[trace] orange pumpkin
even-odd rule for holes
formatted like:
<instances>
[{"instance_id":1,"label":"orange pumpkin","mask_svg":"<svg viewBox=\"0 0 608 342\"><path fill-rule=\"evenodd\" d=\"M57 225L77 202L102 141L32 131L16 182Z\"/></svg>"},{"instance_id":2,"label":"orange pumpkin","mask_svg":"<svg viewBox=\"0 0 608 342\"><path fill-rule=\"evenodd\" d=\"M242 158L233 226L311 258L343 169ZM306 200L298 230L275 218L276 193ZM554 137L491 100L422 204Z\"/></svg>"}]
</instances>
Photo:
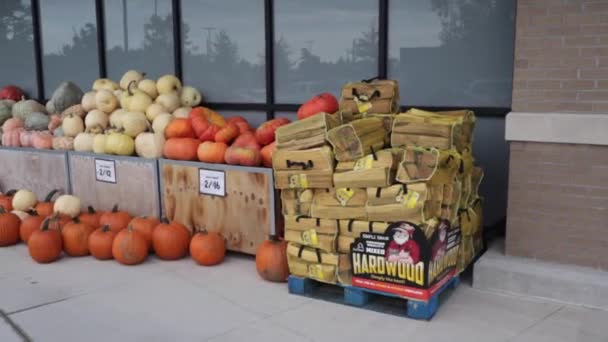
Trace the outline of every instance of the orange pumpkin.
<instances>
[{"instance_id":1,"label":"orange pumpkin","mask_svg":"<svg viewBox=\"0 0 608 342\"><path fill-rule=\"evenodd\" d=\"M49 229L54 230L61 231L65 225L72 221L71 217L65 214L56 213L47 217L48 220L49 218Z\"/></svg>"},{"instance_id":2,"label":"orange pumpkin","mask_svg":"<svg viewBox=\"0 0 608 342\"><path fill-rule=\"evenodd\" d=\"M91 233L88 240L88 247L90 252L92 256L99 260L107 260L113 258L112 252L112 248L113 242L117 232L110 230L109 226L105 225Z\"/></svg>"},{"instance_id":3,"label":"orange pumpkin","mask_svg":"<svg viewBox=\"0 0 608 342\"><path fill-rule=\"evenodd\" d=\"M61 233L57 230L49 228L51 221L55 220L57 219L46 219L41 228L33 232L28 239L28 250L31 258L39 263L50 263L60 258L62 251L62 238Z\"/></svg>"},{"instance_id":4,"label":"orange pumpkin","mask_svg":"<svg viewBox=\"0 0 608 342\"><path fill-rule=\"evenodd\" d=\"M12 199L17 190L11 190L4 194L0 195L0 207L4 208L7 212L9 212L13 210L12 201Z\"/></svg>"},{"instance_id":5,"label":"orange pumpkin","mask_svg":"<svg viewBox=\"0 0 608 342\"><path fill-rule=\"evenodd\" d=\"M24 242L27 243L31 235L34 231L39 230L45 219L45 216L40 216L35 210L31 215L23 220L20 225L19 230L20 239Z\"/></svg>"},{"instance_id":6,"label":"orange pumpkin","mask_svg":"<svg viewBox=\"0 0 608 342\"><path fill-rule=\"evenodd\" d=\"M289 270L287 260L287 242L278 240L275 236L271 236L269 240L264 241L258 248L256 252L256 268L259 275L265 280L275 282L285 282L289 275Z\"/></svg>"},{"instance_id":7,"label":"orange pumpkin","mask_svg":"<svg viewBox=\"0 0 608 342\"><path fill-rule=\"evenodd\" d=\"M78 216L78 219L83 223L87 224L92 227L96 228L100 226L100 220L101 216L103 213L95 211L95 210L92 206L88 206L87 211L82 213Z\"/></svg>"},{"instance_id":8,"label":"orange pumpkin","mask_svg":"<svg viewBox=\"0 0 608 342\"><path fill-rule=\"evenodd\" d=\"M192 126L195 133L196 137L199 137L205 133L212 125L209 121L205 115L203 107L195 107L190 111L188 115L188 119Z\"/></svg>"},{"instance_id":9,"label":"orange pumpkin","mask_svg":"<svg viewBox=\"0 0 608 342\"><path fill-rule=\"evenodd\" d=\"M34 132L31 137L31 144L34 148L39 149L52 149L52 143L53 137L48 131L45 131L41 132Z\"/></svg>"},{"instance_id":10,"label":"orange pumpkin","mask_svg":"<svg viewBox=\"0 0 608 342\"><path fill-rule=\"evenodd\" d=\"M103 226L104 225L109 225L110 229L114 231L119 231L127 227L132 218L128 212L124 211L119 211L117 203L110 212L106 212L102 214L99 220L99 225Z\"/></svg>"},{"instance_id":11,"label":"orange pumpkin","mask_svg":"<svg viewBox=\"0 0 608 342\"><path fill-rule=\"evenodd\" d=\"M203 113L204 115L211 124L221 127L223 127L226 125L226 121L221 115L214 111L206 107L198 107L203 109Z\"/></svg>"},{"instance_id":12,"label":"orange pumpkin","mask_svg":"<svg viewBox=\"0 0 608 342\"><path fill-rule=\"evenodd\" d=\"M140 216L142 217L136 217L131 220L130 224L136 232L140 233L146 240L149 250L151 251L153 250L152 239L153 232L156 226L160 225L160 221L154 217Z\"/></svg>"},{"instance_id":13,"label":"orange pumpkin","mask_svg":"<svg viewBox=\"0 0 608 342\"><path fill-rule=\"evenodd\" d=\"M201 143L198 139L190 138L173 138L166 141L163 150L163 154L166 158L170 159L179 160L196 160L198 147Z\"/></svg>"},{"instance_id":14,"label":"orange pumpkin","mask_svg":"<svg viewBox=\"0 0 608 342\"><path fill-rule=\"evenodd\" d=\"M249 132L242 134L238 137L236 139L231 146L246 148L256 149L260 150L260 146L257 141L254 134L250 132Z\"/></svg>"},{"instance_id":15,"label":"orange pumpkin","mask_svg":"<svg viewBox=\"0 0 608 342\"><path fill-rule=\"evenodd\" d=\"M71 223L66 224L62 231L62 239L64 251L71 257L85 256L89 254L88 241L90 235L95 229L95 228L85 223L80 222L77 217Z\"/></svg>"},{"instance_id":16,"label":"orange pumpkin","mask_svg":"<svg viewBox=\"0 0 608 342\"><path fill-rule=\"evenodd\" d=\"M217 142L222 142L228 144L234 140L239 134L239 130L235 123L228 123L227 125L222 128L215 134L214 139Z\"/></svg>"},{"instance_id":17,"label":"orange pumpkin","mask_svg":"<svg viewBox=\"0 0 608 342\"><path fill-rule=\"evenodd\" d=\"M261 155L259 149L237 147L233 145L226 150L225 156L225 160L227 164L235 165L250 166L259 166L261 162Z\"/></svg>"},{"instance_id":18,"label":"orange pumpkin","mask_svg":"<svg viewBox=\"0 0 608 342\"><path fill-rule=\"evenodd\" d=\"M0 247L8 246L13 245L19 242L20 238L19 232L20 224L20 220L18 216L12 213L6 211L0 207Z\"/></svg>"},{"instance_id":19,"label":"orange pumpkin","mask_svg":"<svg viewBox=\"0 0 608 342\"><path fill-rule=\"evenodd\" d=\"M208 141L200 144L197 151L198 160L202 162L213 163L224 163L224 159L225 153L228 147L225 143L218 142L218 143Z\"/></svg>"},{"instance_id":20,"label":"orange pumpkin","mask_svg":"<svg viewBox=\"0 0 608 342\"><path fill-rule=\"evenodd\" d=\"M272 167L272 156L274 152L276 149L276 142L272 142L271 144L267 145L261 149L262 165L266 167Z\"/></svg>"},{"instance_id":21,"label":"orange pumpkin","mask_svg":"<svg viewBox=\"0 0 608 342\"><path fill-rule=\"evenodd\" d=\"M189 249L191 257L200 265L209 266L215 265L221 263L224 259L226 251L225 242L224 238L219 233L215 232L200 231L191 238Z\"/></svg>"},{"instance_id":22,"label":"orange pumpkin","mask_svg":"<svg viewBox=\"0 0 608 342\"><path fill-rule=\"evenodd\" d=\"M169 123L165 129L165 136L167 139L174 138L194 138L195 134L192 126L189 120L185 118L175 118Z\"/></svg>"},{"instance_id":23,"label":"orange pumpkin","mask_svg":"<svg viewBox=\"0 0 608 342\"><path fill-rule=\"evenodd\" d=\"M190 240L190 232L185 226L175 221L171 222L164 218L161 223L154 229L153 236L153 247L156 254L160 259L169 260L174 260L182 258L187 254Z\"/></svg>"},{"instance_id":24,"label":"orange pumpkin","mask_svg":"<svg viewBox=\"0 0 608 342\"><path fill-rule=\"evenodd\" d=\"M256 129L255 134L256 139L259 144L263 146L272 143L275 139L275 132L278 127L285 125L290 123L290 120L286 118L277 118L265 122Z\"/></svg>"},{"instance_id":25,"label":"orange pumpkin","mask_svg":"<svg viewBox=\"0 0 608 342\"><path fill-rule=\"evenodd\" d=\"M45 198L43 202L38 202L36 206L35 207L35 211L41 216L49 216L53 214L53 209L54 203L52 200L53 196L59 192L59 188L54 190L50 191Z\"/></svg>"},{"instance_id":26,"label":"orange pumpkin","mask_svg":"<svg viewBox=\"0 0 608 342\"><path fill-rule=\"evenodd\" d=\"M246 119L241 116L237 116L226 119L227 123L234 123L237 127L239 130L239 134L244 134L242 133L250 132L253 130Z\"/></svg>"},{"instance_id":27,"label":"orange pumpkin","mask_svg":"<svg viewBox=\"0 0 608 342\"><path fill-rule=\"evenodd\" d=\"M121 230L114 239L112 245L112 254L115 259L122 264L127 265L134 265L139 264L145 261L148 255L148 246L144 237L139 233L133 230L133 227L129 225L126 229Z\"/></svg>"}]
</instances>

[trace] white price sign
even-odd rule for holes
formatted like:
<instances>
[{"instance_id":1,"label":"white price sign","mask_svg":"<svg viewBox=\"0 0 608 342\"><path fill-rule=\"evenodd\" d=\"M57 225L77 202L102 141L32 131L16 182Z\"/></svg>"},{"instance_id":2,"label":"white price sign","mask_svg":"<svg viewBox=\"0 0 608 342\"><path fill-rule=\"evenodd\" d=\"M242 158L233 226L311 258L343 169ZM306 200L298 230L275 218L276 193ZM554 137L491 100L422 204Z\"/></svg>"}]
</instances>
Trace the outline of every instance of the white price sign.
<instances>
[{"instance_id":1,"label":"white price sign","mask_svg":"<svg viewBox=\"0 0 608 342\"><path fill-rule=\"evenodd\" d=\"M111 160L95 159L95 177L97 181L105 182L110 183L116 183L116 177L115 162Z\"/></svg>"},{"instance_id":2,"label":"white price sign","mask_svg":"<svg viewBox=\"0 0 608 342\"><path fill-rule=\"evenodd\" d=\"M225 184L225 174L223 171L219 171L203 169L199 169L199 190L200 194L212 195L224 197L226 195Z\"/></svg>"}]
</instances>

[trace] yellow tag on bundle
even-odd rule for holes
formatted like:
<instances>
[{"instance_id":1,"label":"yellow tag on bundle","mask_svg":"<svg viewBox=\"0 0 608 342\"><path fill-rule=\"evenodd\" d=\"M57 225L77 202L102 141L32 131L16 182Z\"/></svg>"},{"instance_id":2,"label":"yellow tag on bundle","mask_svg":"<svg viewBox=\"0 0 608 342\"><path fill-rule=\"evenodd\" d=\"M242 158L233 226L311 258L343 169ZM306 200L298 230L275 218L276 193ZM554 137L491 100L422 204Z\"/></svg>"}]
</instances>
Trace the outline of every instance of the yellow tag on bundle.
<instances>
[{"instance_id":1,"label":"yellow tag on bundle","mask_svg":"<svg viewBox=\"0 0 608 342\"><path fill-rule=\"evenodd\" d=\"M308 276L311 278L322 280L324 279L322 265L318 264L310 264L308 267Z\"/></svg>"},{"instance_id":2,"label":"yellow tag on bundle","mask_svg":"<svg viewBox=\"0 0 608 342\"><path fill-rule=\"evenodd\" d=\"M314 247L318 245L318 238L316 230L312 229L311 229L303 232L302 232L301 236L304 244Z\"/></svg>"},{"instance_id":3,"label":"yellow tag on bundle","mask_svg":"<svg viewBox=\"0 0 608 342\"><path fill-rule=\"evenodd\" d=\"M414 191L410 191L407 193L398 195L396 199L398 201L397 202L401 203L408 208L411 209L415 208L417 204L420 197L419 193Z\"/></svg>"},{"instance_id":4,"label":"yellow tag on bundle","mask_svg":"<svg viewBox=\"0 0 608 342\"><path fill-rule=\"evenodd\" d=\"M348 202L354 195L354 190L353 190L349 188L339 188L337 189L336 190L336 198L340 203L342 206L346 206Z\"/></svg>"},{"instance_id":5,"label":"yellow tag on bundle","mask_svg":"<svg viewBox=\"0 0 608 342\"><path fill-rule=\"evenodd\" d=\"M361 158L357 160L353 169L356 171L360 170L364 170L371 169L373 161L373 155L368 155L366 156Z\"/></svg>"},{"instance_id":6,"label":"yellow tag on bundle","mask_svg":"<svg viewBox=\"0 0 608 342\"><path fill-rule=\"evenodd\" d=\"M295 174L289 176L289 187L292 188L308 188L308 183L306 174Z\"/></svg>"}]
</instances>

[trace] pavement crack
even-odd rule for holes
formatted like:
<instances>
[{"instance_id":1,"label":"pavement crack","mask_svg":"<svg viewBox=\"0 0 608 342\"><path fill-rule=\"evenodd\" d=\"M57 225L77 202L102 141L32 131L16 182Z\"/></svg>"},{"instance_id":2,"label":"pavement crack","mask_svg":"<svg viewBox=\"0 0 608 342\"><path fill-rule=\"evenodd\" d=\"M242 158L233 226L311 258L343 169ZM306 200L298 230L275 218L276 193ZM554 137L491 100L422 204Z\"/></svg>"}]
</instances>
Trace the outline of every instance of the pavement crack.
<instances>
[{"instance_id":1,"label":"pavement crack","mask_svg":"<svg viewBox=\"0 0 608 342\"><path fill-rule=\"evenodd\" d=\"M10 318L4 311L0 310L0 315L4 320L13 330L24 342L29 342L33 341L21 327L16 323L12 320Z\"/></svg>"},{"instance_id":2,"label":"pavement crack","mask_svg":"<svg viewBox=\"0 0 608 342\"><path fill-rule=\"evenodd\" d=\"M544 322L554 315L566 307L563 305L561 306L560 306L556 309L552 311L539 320L526 327L520 331L518 333L507 340L508 342L513 341L517 338L522 335L527 331L528 331L534 327Z\"/></svg>"},{"instance_id":3,"label":"pavement crack","mask_svg":"<svg viewBox=\"0 0 608 342\"><path fill-rule=\"evenodd\" d=\"M81 295L75 295L68 297L64 298L39 304L29 307L24 308L10 312L6 313L6 314L10 316L11 315L20 313L34 309L35 309L49 305L50 305L66 301L76 297L79 297Z\"/></svg>"}]
</instances>

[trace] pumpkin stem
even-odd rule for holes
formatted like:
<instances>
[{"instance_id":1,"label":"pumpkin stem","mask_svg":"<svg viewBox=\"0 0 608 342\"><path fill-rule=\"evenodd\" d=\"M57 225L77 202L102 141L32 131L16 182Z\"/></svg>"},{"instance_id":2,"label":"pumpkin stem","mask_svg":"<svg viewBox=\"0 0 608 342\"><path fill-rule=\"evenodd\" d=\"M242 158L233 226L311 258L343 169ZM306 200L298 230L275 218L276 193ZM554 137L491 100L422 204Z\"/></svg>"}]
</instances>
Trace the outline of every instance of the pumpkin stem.
<instances>
[{"instance_id":1,"label":"pumpkin stem","mask_svg":"<svg viewBox=\"0 0 608 342\"><path fill-rule=\"evenodd\" d=\"M113 214L114 213L118 212L118 204L115 204L112 209Z\"/></svg>"},{"instance_id":2,"label":"pumpkin stem","mask_svg":"<svg viewBox=\"0 0 608 342\"><path fill-rule=\"evenodd\" d=\"M161 223L165 224L169 224L170 222L168 218L166 217L162 217L161 219Z\"/></svg>"},{"instance_id":3,"label":"pumpkin stem","mask_svg":"<svg viewBox=\"0 0 608 342\"><path fill-rule=\"evenodd\" d=\"M132 85L133 84L137 82L134 80L130 82L129 83L127 87L127 91L129 96L133 96L134 95L131 89Z\"/></svg>"},{"instance_id":4,"label":"pumpkin stem","mask_svg":"<svg viewBox=\"0 0 608 342\"><path fill-rule=\"evenodd\" d=\"M11 197L9 196L13 196L17 191L16 189L12 189L8 191L5 195Z\"/></svg>"},{"instance_id":5,"label":"pumpkin stem","mask_svg":"<svg viewBox=\"0 0 608 342\"><path fill-rule=\"evenodd\" d=\"M2 214L6 213L6 211L4 207L5 206L0 206L0 214Z\"/></svg>"},{"instance_id":6,"label":"pumpkin stem","mask_svg":"<svg viewBox=\"0 0 608 342\"><path fill-rule=\"evenodd\" d=\"M102 226L101 230L102 232L106 232L110 231L110 227L107 223L106 225Z\"/></svg>"},{"instance_id":7,"label":"pumpkin stem","mask_svg":"<svg viewBox=\"0 0 608 342\"><path fill-rule=\"evenodd\" d=\"M78 216L76 218L75 216L72 220L73 223L79 224L80 222L80 220Z\"/></svg>"},{"instance_id":8,"label":"pumpkin stem","mask_svg":"<svg viewBox=\"0 0 608 342\"><path fill-rule=\"evenodd\" d=\"M275 235L269 235L269 240L273 242L278 242L281 240Z\"/></svg>"},{"instance_id":9,"label":"pumpkin stem","mask_svg":"<svg viewBox=\"0 0 608 342\"><path fill-rule=\"evenodd\" d=\"M52 199L54 195L58 193L61 190L59 189L55 189L51 191L50 191L47 195L44 200L44 202L51 202Z\"/></svg>"},{"instance_id":10,"label":"pumpkin stem","mask_svg":"<svg viewBox=\"0 0 608 342\"><path fill-rule=\"evenodd\" d=\"M53 219L49 217L44 220L42 225L40 229L40 230L45 231L47 231L49 228L50 221Z\"/></svg>"},{"instance_id":11,"label":"pumpkin stem","mask_svg":"<svg viewBox=\"0 0 608 342\"><path fill-rule=\"evenodd\" d=\"M30 215L33 216L37 216L39 215L37 211L36 210L32 208L33 209L30 209L26 212Z\"/></svg>"},{"instance_id":12,"label":"pumpkin stem","mask_svg":"<svg viewBox=\"0 0 608 342\"><path fill-rule=\"evenodd\" d=\"M92 206L88 206L88 208L87 209L89 214L96 214L96 212Z\"/></svg>"}]
</instances>

